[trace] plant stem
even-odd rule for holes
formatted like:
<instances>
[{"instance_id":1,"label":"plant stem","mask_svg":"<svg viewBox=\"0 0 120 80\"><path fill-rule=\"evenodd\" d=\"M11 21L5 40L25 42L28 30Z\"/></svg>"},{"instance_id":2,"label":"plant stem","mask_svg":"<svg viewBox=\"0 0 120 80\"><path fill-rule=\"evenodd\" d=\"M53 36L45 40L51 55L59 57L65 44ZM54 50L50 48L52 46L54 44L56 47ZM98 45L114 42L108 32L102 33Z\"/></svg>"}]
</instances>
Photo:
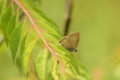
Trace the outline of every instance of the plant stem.
<instances>
[{"instance_id":1,"label":"plant stem","mask_svg":"<svg viewBox=\"0 0 120 80\"><path fill-rule=\"evenodd\" d=\"M61 60L56 57L56 52L50 47L48 43L45 39L42 34L42 30L40 30L32 17L28 11L29 10L26 10L22 4L17 0L13 0L13 2L14 2L19 6L17 7L21 7L20 8L24 13L31 23L33 28L35 29L39 36L42 40L48 50L49 50L53 57L55 57L60 63L61 69L64 73L64 66L62 62L60 61Z\"/></svg>"},{"instance_id":2,"label":"plant stem","mask_svg":"<svg viewBox=\"0 0 120 80\"><path fill-rule=\"evenodd\" d=\"M73 0L66 0L66 7L65 11L66 9L65 15L65 19L64 32L64 36L67 35L70 28L71 18L73 7Z\"/></svg>"}]
</instances>

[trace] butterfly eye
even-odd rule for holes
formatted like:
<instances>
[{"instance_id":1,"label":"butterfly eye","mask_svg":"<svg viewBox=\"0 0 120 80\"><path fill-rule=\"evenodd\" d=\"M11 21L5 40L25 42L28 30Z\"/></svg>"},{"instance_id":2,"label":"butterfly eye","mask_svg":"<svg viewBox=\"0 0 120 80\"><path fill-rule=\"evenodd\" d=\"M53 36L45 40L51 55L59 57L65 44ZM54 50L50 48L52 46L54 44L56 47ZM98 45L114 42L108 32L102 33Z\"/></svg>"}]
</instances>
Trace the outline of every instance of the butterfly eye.
<instances>
[{"instance_id":1,"label":"butterfly eye","mask_svg":"<svg viewBox=\"0 0 120 80\"><path fill-rule=\"evenodd\" d=\"M77 52L77 50L74 51Z\"/></svg>"},{"instance_id":2,"label":"butterfly eye","mask_svg":"<svg viewBox=\"0 0 120 80\"><path fill-rule=\"evenodd\" d=\"M59 61L57 60L58 65L59 63Z\"/></svg>"},{"instance_id":3,"label":"butterfly eye","mask_svg":"<svg viewBox=\"0 0 120 80\"><path fill-rule=\"evenodd\" d=\"M61 41L58 42L61 43Z\"/></svg>"}]
</instances>

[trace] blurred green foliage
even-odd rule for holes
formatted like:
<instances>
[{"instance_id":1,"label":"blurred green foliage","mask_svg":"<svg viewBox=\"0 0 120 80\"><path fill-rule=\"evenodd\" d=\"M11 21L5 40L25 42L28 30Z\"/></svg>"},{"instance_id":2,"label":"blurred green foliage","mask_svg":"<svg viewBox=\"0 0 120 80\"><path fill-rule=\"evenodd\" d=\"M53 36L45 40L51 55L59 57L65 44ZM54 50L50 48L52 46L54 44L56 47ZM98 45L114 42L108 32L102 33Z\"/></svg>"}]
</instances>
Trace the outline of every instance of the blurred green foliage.
<instances>
[{"instance_id":1,"label":"blurred green foliage","mask_svg":"<svg viewBox=\"0 0 120 80\"><path fill-rule=\"evenodd\" d=\"M77 56L79 62L86 66L89 71L93 77L94 80L120 80L120 34L120 10L120 1L118 0L86 0L74 0L74 7L72 16L72 20L69 32L78 31L80 32L80 41L78 49L78 51L75 55ZM2 43L4 44L0 45L0 80L22 80L22 79L19 75L19 73L16 66L14 65L13 64L11 56L9 53L10 52L8 48L6 46L4 42ZM48 17L49 17L58 24L61 30L61 32L63 32L65 9L65 4L64 0L41 0L41 1L38 5L43 12L45 12ZM0 36L0 41L1 39L1 34Z\"/></svg>"}]
</instances>

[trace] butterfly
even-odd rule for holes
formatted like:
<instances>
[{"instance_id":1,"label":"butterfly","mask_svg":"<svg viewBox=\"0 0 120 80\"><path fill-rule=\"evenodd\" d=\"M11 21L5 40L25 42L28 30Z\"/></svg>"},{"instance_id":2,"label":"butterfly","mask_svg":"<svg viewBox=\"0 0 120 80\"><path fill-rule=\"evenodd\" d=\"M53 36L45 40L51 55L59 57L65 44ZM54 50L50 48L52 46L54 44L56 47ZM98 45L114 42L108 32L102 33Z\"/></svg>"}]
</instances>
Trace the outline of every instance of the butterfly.
<instances>
[{"instance_id":1,"label":"butterfly","mask_svg":"<svg viewBox=\"0 0 120 80\"><path fill-rule=\"evenodd\" d=\"M80 36L79 32L73 32L71 33L67 36L62 37L59 42L60 42L60 43L63 47L71 52L77 52L76 48L78 45Z\"/></svg>"}]
</instances>

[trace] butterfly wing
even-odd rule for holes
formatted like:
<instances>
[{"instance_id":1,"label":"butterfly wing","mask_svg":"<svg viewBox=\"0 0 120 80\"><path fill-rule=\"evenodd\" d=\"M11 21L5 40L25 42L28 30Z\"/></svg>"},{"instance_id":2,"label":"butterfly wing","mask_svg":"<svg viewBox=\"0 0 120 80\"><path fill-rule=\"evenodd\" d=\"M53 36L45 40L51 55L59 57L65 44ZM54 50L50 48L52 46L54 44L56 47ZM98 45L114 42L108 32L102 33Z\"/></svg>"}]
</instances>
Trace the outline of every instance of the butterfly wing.
<instances>
[{"instance_id":1,"label":"butterfly wing","mask_svg":"<svg viewBox=\"0 0 120 80\"><path fill-rule=\"evenodd\" d=\"M60 41L59 41L64 48L68 49L70 46L68 39L68 38L69 37L66 36L62 37Z\"/></svg>"},{"instance_id":2,"label":"butterfly wing","mask_svg":"<svg viewBox=\"0 0 120 80\"><path fill-rule=\"evenodd\" d=\"M75 49L78 45L79 41L79 36L80 38L79 33L80 32L74 32L68 35L68 40L70 45L70 49L71 48Z\"/></svg>"}]
</instances>

